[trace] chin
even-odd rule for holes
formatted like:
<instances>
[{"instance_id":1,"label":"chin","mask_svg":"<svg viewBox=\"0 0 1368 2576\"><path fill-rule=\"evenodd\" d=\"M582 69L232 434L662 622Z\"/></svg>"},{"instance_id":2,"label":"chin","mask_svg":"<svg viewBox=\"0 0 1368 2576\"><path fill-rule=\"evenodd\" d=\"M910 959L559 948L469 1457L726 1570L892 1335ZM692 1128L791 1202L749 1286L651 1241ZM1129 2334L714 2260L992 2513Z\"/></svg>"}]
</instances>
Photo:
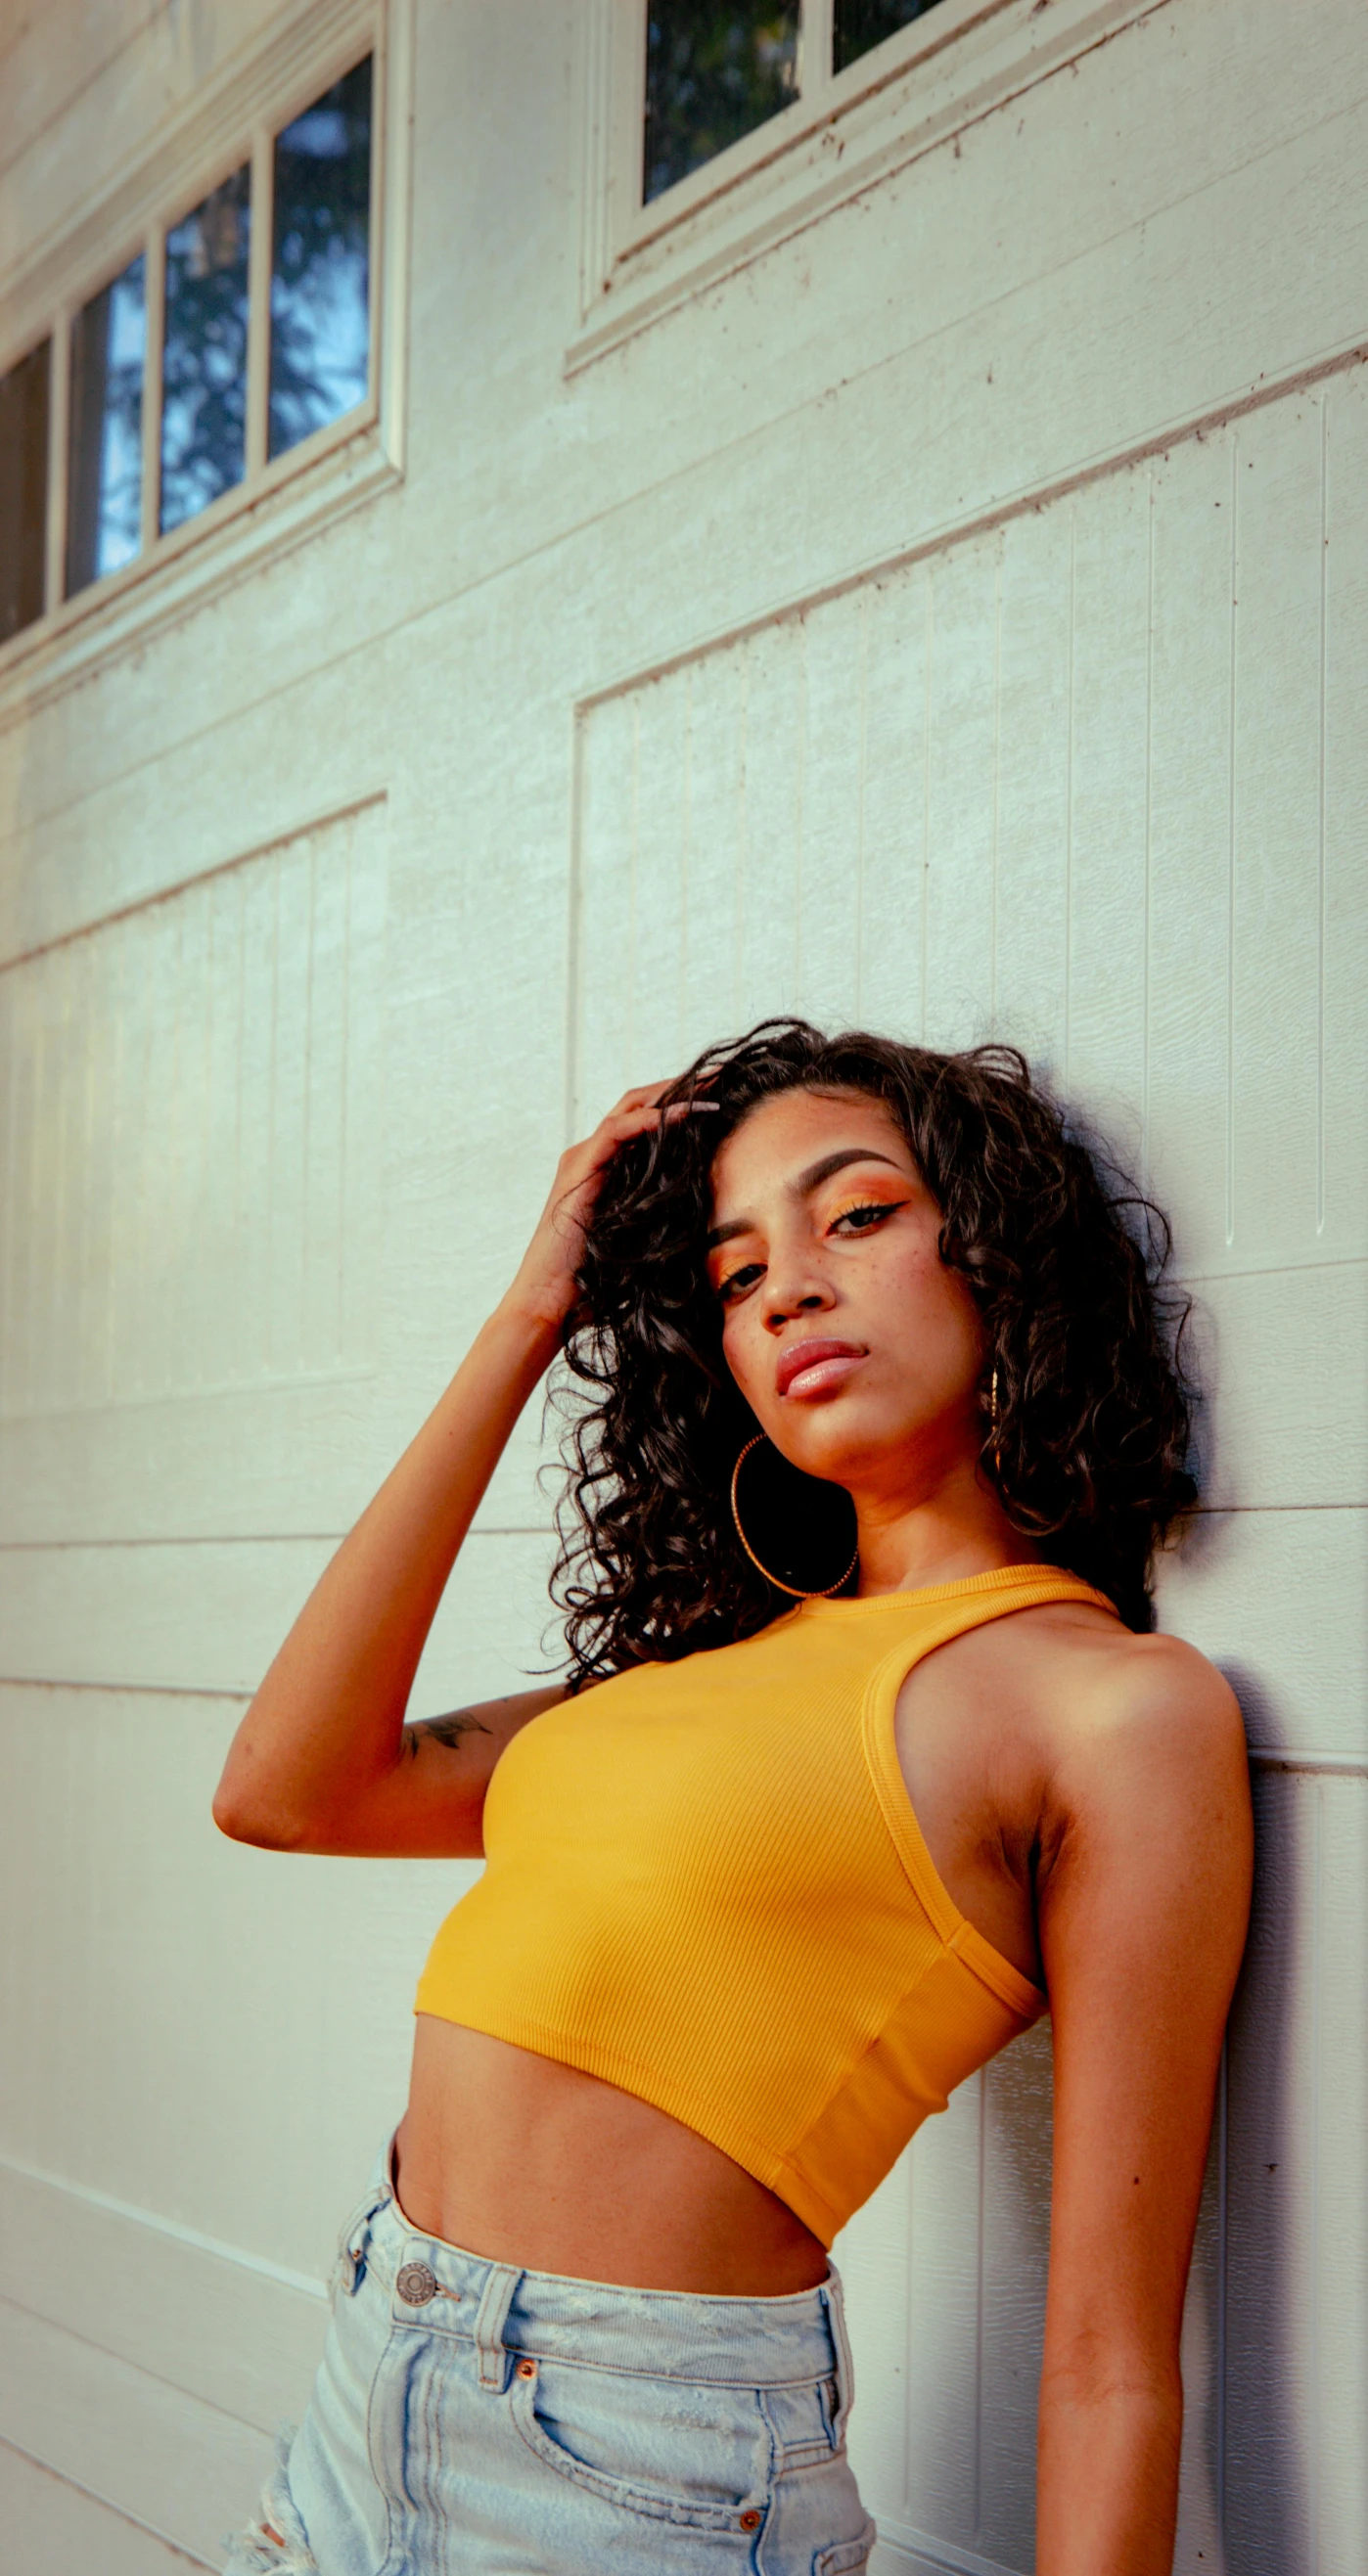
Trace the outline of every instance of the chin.
<instances>
[{"instance_id":1,"label":"chin","mask_svg":"<svg viewBox=\"0 0 1368 2576\"><path fill-rule=\"evenodd\" d=\"M890 1437L886 1425L862 1423L846 1409L841 1419L840 1398L825 1407L812 1406L809 1418L797 1423L790 1420L784 1424L784 1436L774 1443L797 1469L828 1482L849 1485L892 1452L905 1447L905 1436Z\"/></svg>"}]
</instances>

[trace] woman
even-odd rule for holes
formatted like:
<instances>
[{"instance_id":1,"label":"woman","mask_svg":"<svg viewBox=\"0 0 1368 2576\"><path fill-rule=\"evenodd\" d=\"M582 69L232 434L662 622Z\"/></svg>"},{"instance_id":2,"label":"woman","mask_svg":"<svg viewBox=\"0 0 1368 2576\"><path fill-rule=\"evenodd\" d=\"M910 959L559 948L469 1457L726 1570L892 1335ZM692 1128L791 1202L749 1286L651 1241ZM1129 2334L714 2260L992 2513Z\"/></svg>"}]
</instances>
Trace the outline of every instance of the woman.
<instances>
[{"instance_id":1,"label":"woman","mask_svg":"<svg viewBox=\"0 0 1368 2576\"><path fill-rule=\"evenodd\" d=\"M1057 2068L1054 2191L1039 2457L1039 2576L1168 2576L1182 2413L1178 2333L1226 2015L1246 1930L1251 1835L1242 1726L1229 1688L1194 1649L1149 1631L1152 1551L1195 1492L1184 1466L1188 1418L1157 1292L1168 1232L1142 1202L1119 1198L1009 1049L946 1055L782 1021L705 1054L679 1082L632 1092L562 1164L520 1271L437 1407L321 1578L237 1732L214 1809L227 1834L284 1850L487 1857L486 1873L442 1926L421 1981L410 2103L342 2239L330 2333L311 2407L232 2566L355 2575L752 2569L801 2576L865 2568L873 2537L844 2454L851 2379L830 2239L952 2087L1050 2005ZM411 1680L452 1564L514 1421L560 1349L589 1395L575 1426L577 1523L557 1569L570 1649L569 1681L406 1727Z\"/></svg>"}]
</instances>

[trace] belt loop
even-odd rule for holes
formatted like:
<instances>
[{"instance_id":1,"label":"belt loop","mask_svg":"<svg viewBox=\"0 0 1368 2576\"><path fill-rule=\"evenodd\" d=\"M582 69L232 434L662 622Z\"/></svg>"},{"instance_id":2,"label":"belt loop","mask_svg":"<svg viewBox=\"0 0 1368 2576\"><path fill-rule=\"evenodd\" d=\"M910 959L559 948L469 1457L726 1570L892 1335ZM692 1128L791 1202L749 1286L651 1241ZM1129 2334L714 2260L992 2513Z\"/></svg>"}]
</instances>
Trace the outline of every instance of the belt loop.
<instances>
[{"instance_id":1,"label":"belt loop","mask_svg":"<svg viewBox=\"0 0 1368 2576\"><path fill-rule=\"evenodd\" d=\"M364 2278L374 2219L384 2204L384 2195L377 2196L373 2190L356 2206L340 2236L331 2287L354 2297Z\"/></svg>"},{"instance_id":2,"label":"belt loop","mask_svg":"<svg viewBox=\"0 0 1368 2576\"><path fill-rule=\"evenodd\" d=\"M501 2395L507 2386L509 2357L504 2341L504 2330L514 2295L523 2276L521 2269L497 2263L490 2263L474 2325L474 2338L479 2358L479 2385Z\"/></svg>"},{"instance_id":3,"label":"belt loop","mask_svg":"<svg viewBox=\"0 0 1368 2576\"><path fill-rule=\"evenodd\" d=\"M833 2448L839 2449L844 2441L847 2423L854 2396L854 2367L845 2320L842 2284L834 2265L821 2289L836 2361L837 2410L832 2436Z\"/></svg>"},{"instance_id":4,"label":"belt loop","mask_svg":"<svg viewBox=\"0 0 1368 2576\"><path fill-rule=\"evenodd\" d=\"M340 2235L330 2288L354 2296L364 2277L373 2222L383 2208L394 2199L393 2176L393 2156L397 2125L387 2144L376 2157L366 2192L351 2213Z\"/></svg>"}]
</instances>

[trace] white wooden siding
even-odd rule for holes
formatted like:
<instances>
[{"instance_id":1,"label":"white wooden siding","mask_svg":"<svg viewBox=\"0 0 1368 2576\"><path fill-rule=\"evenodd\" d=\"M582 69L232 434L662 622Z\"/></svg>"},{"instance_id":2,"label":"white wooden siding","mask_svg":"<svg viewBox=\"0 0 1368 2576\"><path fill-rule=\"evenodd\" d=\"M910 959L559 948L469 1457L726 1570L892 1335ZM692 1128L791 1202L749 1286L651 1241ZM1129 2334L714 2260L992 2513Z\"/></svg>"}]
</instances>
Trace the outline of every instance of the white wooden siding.
<instances>
[{"instance_id":1,"label":"white wooden siding","mask_svg":"<svg viewBox=\"0 0 1368 2576\"><path fill-rule=\"evenodd\" d=\"M1026 1043L1068 1095L1131 1121L1138 1159L1179 1207L1184 1266L1210 1277L1319 1266L1368 1256L1368 1100L1359 1005L1368 961L1361 837L1368 764L1363 745L1368 393L1355 371L1003 522L999 528L782 617L586 707L582 766L580 1000L575 1114L764 1009L860 1020L938 1045L1008 1034Z\"/></svg>"},{"instance_id":2,"label":"white wooden siding","mask_svg":"<svg viewBox=\"0 0 1368 2576\"><path fill-rule=\"evenodd\" d=\"M0 1362L0 1418L11 1420L196 1394L234 1395L372 1363L372 1242L347 1202L373 1203L383 959L383 808L372 806L116 914L111 920L12 962L0 973L0 1251L5 1332Z\"/></svg>"},{"instance_id":3,"label":"white wooden siding","mask_svg":"<svg viewBox=\"0 0 1368 2576\"><path fill-rule=\"evenodd\" d=\"M579 292L575 171L587 167L574 0L418 0L406 480L71 689L0 729L0 2529L30 2576L149 2576L208 2566L250 2504L274 2423L305 2402L333 2236L403 2095L413 1980L461 1869L280 1859L217 1838L207 1802L232 1725L301 1599L511 1273L571 1121L759 1014L791 1008L929 1039L1017 1038L1108 1131L1172 1212L1213 1402L1200 1427L1208 1509L1161 1583L1161 1612L1237 1681L1256 1754L1261 1882L1189 2300L1180 2576L1359 2576L1368 2559L1368 2190L1368 1087L1364 1057L1368 810L1368 24L1356 0L1262 0L1098 0L1084 53L658 319L599 363L563 373ZM1049 2039L1038 2031L963 2090L843 2238L861 2386L853 2442L882 2535L877 2576L1029 2576L1034 2393L1048 2227ZM209 0L188 14L115 0L57 4L0 32L0 274L7 289L303 1ZM547 1517L534 1404L492 1486L423 1658L416 1709L515 1685L545 1660ZM1039 39L1032 0L1004 0L1002 41Z\"/></svg>"}]
</instances>

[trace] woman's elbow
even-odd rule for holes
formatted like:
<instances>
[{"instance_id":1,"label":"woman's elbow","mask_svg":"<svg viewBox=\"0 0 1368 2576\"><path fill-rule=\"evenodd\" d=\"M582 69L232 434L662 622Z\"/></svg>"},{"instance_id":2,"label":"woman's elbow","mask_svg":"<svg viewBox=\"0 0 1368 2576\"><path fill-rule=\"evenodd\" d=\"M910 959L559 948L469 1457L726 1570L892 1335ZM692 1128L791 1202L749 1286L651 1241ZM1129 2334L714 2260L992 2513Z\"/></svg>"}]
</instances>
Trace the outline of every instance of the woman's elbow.
<instances>
[{"instance_id":1,"label":"woman's elbow","mask_svg":"<svg viewBox=\"0 0 1368 2576\"><path fill-rule=\"evenodd\" d=\"M212 1802L211 1813L216 1827L228 1839L265 1849L287 1851L300 1849L306 1838L305 1830L297 1820L278 1810L273 1811L267 1803L247 1799L226 1781L221 1781Z\"/></svg>"}]
</instances>

